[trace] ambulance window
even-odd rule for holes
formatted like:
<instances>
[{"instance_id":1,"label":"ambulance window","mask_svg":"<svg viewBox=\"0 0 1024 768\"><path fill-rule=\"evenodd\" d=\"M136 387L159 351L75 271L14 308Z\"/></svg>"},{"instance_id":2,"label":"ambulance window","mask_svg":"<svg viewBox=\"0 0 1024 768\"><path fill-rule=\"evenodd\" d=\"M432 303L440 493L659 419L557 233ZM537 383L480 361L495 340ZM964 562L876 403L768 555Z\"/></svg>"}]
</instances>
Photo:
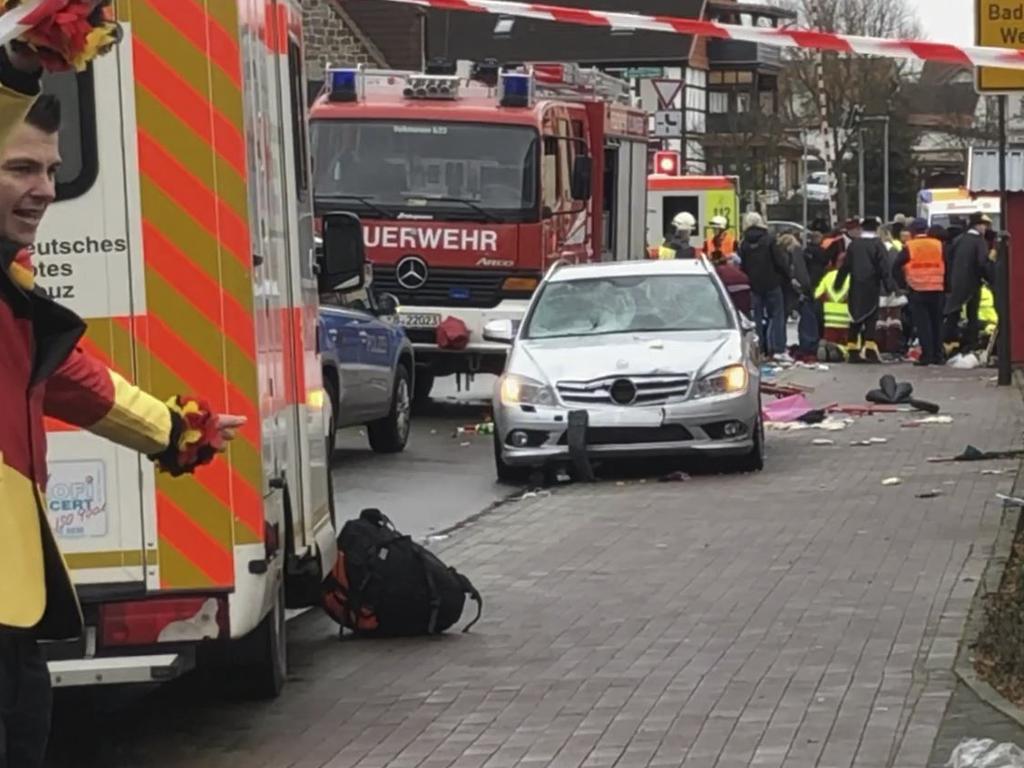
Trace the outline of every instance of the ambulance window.
<instances>
[{"instance_id":1,"label":"ambulance window","mask_svg":"<svg viewBox=\"0 0 1024 768\"><path fill-rule=\"evenodd\" d=\"M62 164L57 176L56 192L58 201L72 199L83 195L93 186L98 174L98 155L92 67L80 74L66 72L45 74L43 78L43 91L57 97L61 104L62 117L59 141Z\"/></svg>"},{"instance_id":2,"label":"ambulance window","mask_svg":"<svg viewBox=\"0 0 1024 768\"><path fill-rule=\"evenodd\" d=\"M289 38L288 51L288 71L290 84L293 149L296 179L296 192L299 199L305 199L309 187L308 154L308 143L305 104L304 100L305 90L301 51L294 39Z\"/></svg>"}]
</instances>

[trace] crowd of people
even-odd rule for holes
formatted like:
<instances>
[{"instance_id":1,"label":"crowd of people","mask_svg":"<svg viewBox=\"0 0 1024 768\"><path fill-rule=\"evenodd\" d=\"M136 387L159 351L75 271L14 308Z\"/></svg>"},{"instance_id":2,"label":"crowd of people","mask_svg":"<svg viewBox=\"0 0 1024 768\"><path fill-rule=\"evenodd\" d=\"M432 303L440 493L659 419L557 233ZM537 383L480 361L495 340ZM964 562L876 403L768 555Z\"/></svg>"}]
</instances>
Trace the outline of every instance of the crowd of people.
<instances>
[{"instance_id":1,"label":"crowd of people","mask_svg":"<svg viewBox=\"0 0 1024 768\"><path fill-rule=\"evenodd\" d=\"M738 309L759 325L764 355L776 361L880 362L883 354L911 358L917 366L942 365L950 361L959 367L976 367L985 356L977 353L991 350L998 324L992 289L996 256L996 233L988 216L974 213L965 229L931 226L923 219L908 220L902 216L886 227L877 218L851 219L838 229L812 228L803 237L797 232L772 233L759 213L748 213L743 220L743 236L738 242L729 232L728 223L719 216L711 222L710 233L702 248L691 245L697 222L690 213L681 213L673 219L673 230L658 251L659 259L708 258L715 266ZM788 345L787 321L797 319L797 344Z\"/></svg>"}]
</instances>

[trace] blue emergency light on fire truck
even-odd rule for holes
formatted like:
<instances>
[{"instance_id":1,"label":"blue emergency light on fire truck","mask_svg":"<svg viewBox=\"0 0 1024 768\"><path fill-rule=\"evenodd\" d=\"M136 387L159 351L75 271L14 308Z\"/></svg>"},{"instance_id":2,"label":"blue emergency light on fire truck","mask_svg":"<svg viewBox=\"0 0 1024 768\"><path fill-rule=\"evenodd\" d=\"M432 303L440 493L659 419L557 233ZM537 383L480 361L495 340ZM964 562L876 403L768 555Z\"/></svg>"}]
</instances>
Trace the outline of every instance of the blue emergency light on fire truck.
<instances>
[{"instance_id":1,"label":"blue emergency light on fire truck","mask_svg":"<svg viewBox=\"0 0 1024 768\"><path fill-rule=\"evenodd\" d=\"M399 318L415 347L417 395L428 393L436 375L502 371L508 347L484 340L482 327L492 319L521 319L532 293L551 264L638 258L644 252L647 162L647 117L636 105L629 84L598 71L567 64L531 63L508 67L489 61L429 67L425 73L366 68L328 68L323 91L311 109L311 132L315 161L314 198L318 216L341 209L361 216L375 289L399 299Z\"/></svg>"}]
</instances>

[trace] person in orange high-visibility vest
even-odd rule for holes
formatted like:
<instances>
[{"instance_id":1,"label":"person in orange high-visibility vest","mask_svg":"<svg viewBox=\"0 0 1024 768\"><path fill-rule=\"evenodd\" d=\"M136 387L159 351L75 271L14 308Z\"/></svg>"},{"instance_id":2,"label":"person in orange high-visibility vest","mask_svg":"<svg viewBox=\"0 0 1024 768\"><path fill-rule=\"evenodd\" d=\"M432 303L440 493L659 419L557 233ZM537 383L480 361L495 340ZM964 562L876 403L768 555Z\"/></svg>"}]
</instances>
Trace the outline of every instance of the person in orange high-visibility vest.
<instances>
[{"instance_id":1,"label":"person in orange high-visibility vest","mask_svg":"<svg viewBox=\"0 0 1024 768\"><path fill-rule=\"evenodd\" d=\"M730 232L728 220L723 216L715 216L710 220L709 225L712 231L712 235L705 240L704 253L711 261L719 261L723 258L727 259L735 255L737 251L736 237Z\"/></svg>"},{"instance_id":2,"label":"person in orange high-visibility vest","mask_svg":"<svg viewBox=\"0 0 1024 768\"><path fill-rule=\"evenodd\" d=\"M928 235L928 222L919 218L910 224L911 238L906 244L894 263L894 273L898 282L909 289L909 302L916 331L921 344L922 354L915 366L942 365L942 340L945 276L944 246L941 241Z\"/></svg>"}]
</instances>

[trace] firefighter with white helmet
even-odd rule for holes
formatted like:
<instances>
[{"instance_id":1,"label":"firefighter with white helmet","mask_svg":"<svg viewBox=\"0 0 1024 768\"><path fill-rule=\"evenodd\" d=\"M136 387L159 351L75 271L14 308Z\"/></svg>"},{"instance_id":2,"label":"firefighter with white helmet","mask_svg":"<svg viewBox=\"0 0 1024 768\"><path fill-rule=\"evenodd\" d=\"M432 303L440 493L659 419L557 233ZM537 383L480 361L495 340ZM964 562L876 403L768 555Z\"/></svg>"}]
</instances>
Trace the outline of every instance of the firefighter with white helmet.
<instances>
[{"instance_id":1,"label":"firefighter with white helmet","mask_svg":"<svg viewBox=\"0 0 1024 768\"><path fill-rule=\"evenodd\" d=\"M667 260L672 259L689 259L699 257L699 252L690 244L690 239L697 226L696 218L688 212L683 211L675 215L671 222L673 231L659 249L658 255L659 259Z\"/></svg>"},{"instance_id":2,"label":"firefighter with white helmet","mask_svg":"<svg viewBox=\"0 0 1024 768\"><path fill-rule=\"evenodd\" d=\"M709 225L712 235L706 239L704 251L705 255L714 261L720 261L733 256L737 252L735 236L730 232L728 220L724 216L718 215L711 218Z\"/></svg>"}]
</instances>

